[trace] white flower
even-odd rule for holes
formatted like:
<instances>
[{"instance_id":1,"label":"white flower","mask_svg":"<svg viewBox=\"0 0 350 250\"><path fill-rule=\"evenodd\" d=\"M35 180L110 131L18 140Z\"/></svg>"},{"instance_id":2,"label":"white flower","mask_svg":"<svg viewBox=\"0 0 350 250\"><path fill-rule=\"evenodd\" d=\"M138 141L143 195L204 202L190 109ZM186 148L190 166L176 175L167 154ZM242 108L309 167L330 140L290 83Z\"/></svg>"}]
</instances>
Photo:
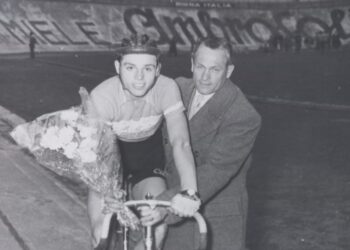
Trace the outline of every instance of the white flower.
<instances>
[{"instance_id":1,"label":"white flower","mask_svg":"<svg viewBox=\"0 0 350 250\"><path fill-rule=\"evenodd\" d=\"M77 127L80 133L81 137L85 138L89 138L93 136L95 133L96 135L97 130L96 128L80 125L77 126Z\"/></svg>"},{"instance_id":2,"label":"white flower","mask_svg":"<svg viewBox=\"0 0 350 250\"><path fill-rule=\"evenodd\" d=\"M26 124L22 124L17 126L10 134L13 139L20 145L22 146L30 149L30 148L34 147L34 141L30 134L28 132L29 126L26 122Z\"/></svg>"},{"instance_id":3,"label":"white flower","mask_svg":"<svg viewBox=\"0 0 350 250\"><path fill-rule=\"evenodd\" d=\"M72 142L64 146L63 151L64 149L64 153L67 158L72 159L76 156L77 152L76 152L78 145L78 143L74 142Z\"/></svg>"},{"instance_id":4,"label":"white flower","mask_svg":"<svg viewBox=\"0 0 350 250\"><path fill-rule=\"evenodd\" d=\"M58 131L58 135L59 143L63 147L71 142L72 142L74 135L75 132L73 128L71 127L65 126Z\"/></svg>"},{"instance_id":5,"label":"white flower","mask_svg":"<svg viewBox=\"0 0 350 250\"><path fill-rule=\"evenodd\" d=\"M59 128L56 126L51 126L53 127L49 127L43 135L40 141L40 146L51 149L51 150L55 150L61 147L61 143L60 145L59 140L58 134Z\"/></svg>"},{"instance_id":6,"label":"white flower","mask_svg":"<svg viewBox=\"0 0 350 250\"><path fill-rule=\"evenodd\" d=\"M82 162L85 163L90 163L96 161L97 157L96 153L93 151L89 149L85 148L80 148L80 146L77 150L77 152L80 157Z\"/></svg>"},{"instance_id":7,"label":"white flower","mask_svg":"<svg viewBox=\"0 0 350 250\"><path fill-rule=\"evenodd\" d=\"M78 118L80 114L76 111L72 109L68 109L70 110L65 110L60 112L61 119L69 122L75 122Z\"/></svg>"},{"instance_id":8,"label":"white flower","mask_svg":"<svg viewBox=\"0 0 350 250\"><path fill-rule=\"evenodd\" d=\"M98 145L98 144L97 140L90 139L92 138L90 137L91 138L86 138L81 141L79 147L79 148L92 150L96 148Z\"/></svg>"}]
</instances>

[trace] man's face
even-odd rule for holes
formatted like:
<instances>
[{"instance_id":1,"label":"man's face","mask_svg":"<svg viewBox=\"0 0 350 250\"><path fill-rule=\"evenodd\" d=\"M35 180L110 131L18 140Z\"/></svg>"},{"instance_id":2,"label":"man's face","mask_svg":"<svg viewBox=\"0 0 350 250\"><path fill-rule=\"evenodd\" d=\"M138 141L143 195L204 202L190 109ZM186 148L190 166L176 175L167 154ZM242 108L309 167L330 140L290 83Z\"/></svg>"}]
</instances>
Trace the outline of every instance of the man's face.
<instances>
[{"instance_id":1,"label":"man's face","mask_svg":"<svg viewBox=\"0 0 350 250\"><path fill-rule=\"evenodd\" d=\"M234 68L234 65L228 65L228 58L226 52L222 49L213 49L209 48L202 44L198 49L192 60L192 66L193 78L196 88L200 93L205 95L213 93L220 88L220 87L231 74Z\"/></svg>"},{"instance_id":2,"label":"man's face","mask_svg":"<svg viewBox=\"0 0 350 250\"><path fill-rule=\"evenodd\" d=\"M130 92L133 96L140 97L144 96L153 86L160 72L160 66L157 62L156 56L148 54L128 54L124 55L120 62L119 61L115 61L116 70L119 75L124 88Z\"/></svg>"}]
</instances>

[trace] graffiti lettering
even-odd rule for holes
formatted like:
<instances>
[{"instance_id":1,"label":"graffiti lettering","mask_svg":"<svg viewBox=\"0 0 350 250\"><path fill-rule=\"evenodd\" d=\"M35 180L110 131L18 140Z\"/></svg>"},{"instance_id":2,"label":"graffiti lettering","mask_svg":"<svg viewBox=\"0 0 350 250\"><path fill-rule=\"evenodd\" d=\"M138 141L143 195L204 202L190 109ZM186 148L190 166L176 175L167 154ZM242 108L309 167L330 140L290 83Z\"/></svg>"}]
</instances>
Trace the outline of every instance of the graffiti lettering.
<instances>
[{"instance_id":1,"label":"graffiti lettering","mask_svg":"<svg viewBox=\"0 0 350 250\"><path fill-rule=\"evenodd\" d=\"M9 40L8 36L13 39L19 43L23 45L27 45L28 35L30 31L35 33L38 44L45 45L49 44L58 46L67 45L89 45L89 42L82 40L78 41L74 40L54 21L51 22L46 20L21 20L18 22L11 20L7 22L0 19L0 24L9 34L1 34L0 33L2 40ZM76 25L78 28L92 44L97 45L109 45L110 43L99 38L100 34L96 31L91 28L94 27L98 27L92 22L76 22ZM73 37L77 37L76 35Z\"/></svg>"},{"instance_id":2,"label":"graffiti lettering","mask_svg":"<svg viewBox=\"0 0 350 250\"><path fill-rule=\"evenodd\" d=\"M89 43L86 41L75 41L70 38L60 27L56 22L52 22L52 24L61 34L70 44L75 45L86 45Z\"/></svg>"},{"instance_id":3,"label":"graffiti lettering","mask_svg":"<svg viewBox=\"0 0 350 250\"><path fill-rule=\"evenodd\" d=\"M185 37L189 40L190 44L194 44L197 38L199 38L204 37L202 33L199 29L195 21L191 18L186 18L184 21L182 17L177 17L173 19L167 16L161 16L161 17L164 21L169 29L170 32L172 37L174 37L179 44L185 45L186 43L183 39L181 35L184 34ZM176 26L180 28L179 33L176 28Z\"/></svg>"},{"instance_id":4,"label":"graffiti lettering","mask_svg":"<svg viewBox=\"0 0 350 250\"><path fill-rule=\"evenodd\" d=\"M329 30L329 26L326 23L319 19L311 16L306 16L299 19L297 25L297 29L303 33L306 37L313 37L318 33L316 32L322 31L326 32Z\"/></svg>"},{"instance_id":5,"label":"graffiti lettering","mask_svg":"<svg viewBox=\"0 0 350 250\"><path fill-rule=\"evenodd\" d=\"M285 36L290 36L294 33L298 31L299 32L296 22L296 20L293 15L293 14L288 11L284 12L280 12L276 13L275 12L273 16L276 24L276 28L275 28L273 33L275 34L279 31L281 31L287 35ZM288 23L289 24L287 28L286 23Z\"/></svg>"},{"instance_id":6,"label":"graffiti lettering","mask_svg":"<svg viewBox=\"0 0 350 250\"><path fill-rule=\"evenodd\" d=\"M330 26L330 32L334 29L336 30L340 37L341 38L346 39L350 37L350 33L346 33L342 25L343 24L341 24L345 17L345 12L342 10L336 9L331 12L331 18L333 23L334 24Z\"/></svg>"},{"instance_id":7,"label":"graffiti lettering","mask_svg":"<svg viewBox=\"0 0 350 250\"><path fill-rule=\"evenodd\" d=\"M161 15L157 18L153 10L149 9L144 10L135 8L125 10L124 19L126 26L131 33L143 32L148 28L153 28L159 33L159 39L157 42L160 44L169 43L169 37L174 37L178 44L186 45L186 40L189 44L193 44L196 39L205 36L222 36L234 43L240 44L263 43L279 32L283 32L287 36L291 36L296 32L302 32L305 37L316 35L309 32L308 26L316 26L323 30L328 31L329 27L324 21L318 18L310 16L306 16L302 17L297 21L290 12L286 12L276 13L273 20L266 20L261 18L253 17L249 18L245 23L237 18L232 18L224 17L220 19L216 17L212 17L207 11L200 10L197 12L198 22L192 17L177 17L172 18L168 16ZM340 22L344 17L333 18L333 22L338 30L343 32L343 37L347 37ZM297 23L288 25L295 26L293 31L290 27L286 27L284 23L287 19L288 23L295 21ZM169 30L168 35L160 24L163 20ZM138 23L133 22L133 17L138 17L143 20ZM204 35L201 30L205 31Z\"/></svg>"},{"instance_id":8,"label":"graffiti lettering","mask_svg":"<svg viewBox=\"0 0 350 250\"><path fill-rule=\"evenodd\" d=\"M132 22L132 18L137 15L141 16L146 20L140 24L145 28L153 27L159 32L160 38L157 42L161 44L169 42L169 37L175 38L179 44L185 44L183 37L192 44L196 39L207 35L210 36L222 36L231 41L236 42L240 44L245 44L241 34L245 30L255 42L262 42L266 40L260 34L255 32L254 25L259 24L265 27L265 29L272 34L277 30L266 20L255 18L250 19L244 24L238 19L223 18L223 21L218 18L211 17L209 13L201 10L197 12L199 22L196 22L192 17L188 17L184 20L183 18L179 17L172 18L168 16L160 16L160 19L163 19L170 32L169 36L165 32L161 26L153 11L149 9L145 11L136 8L134 9L128 9L124 14L124 19L126 26L130 31L132 33L136 33L137 31ZM200 27L205 30L206 34L202 33ZM180 30L176 29L178 26Z\"/></svg>"},{"instance_id":9,"label":"graffiti lettering","mask_svg":"<svg viewBox=\"0 0 350 250\"><path fill-rule=\"evenodd\" d=\"M26 32L22 29L20 25L13 21L12 20L7 23L4 21L0 20L0 22L5 29L10 33L12 37L20 43L22 44L26 44L25 43L24 39L25 41Z\"/></svg>"},{"instance_id":10,"label":"graffiti lettering","mask_svg":"<svg viewBox=\"0 0 350 250\"><path fill-rule=\"evenodd\" d=\"M21 20L22 25L26 27L28 31L27 30L27 34L26 36L29 37L28 33L29 34L31 32L35 33L32 27L29 26L29 24L27 24L25 20ZM40 44L47 44L47 42L43 40L40 36L36 36L37 39Z\"/></svg>"},{"instance_id":11,"label":"graffiti lettering","mask_svg":"<svg viewBox=\"0 0 350 250\"><path fill-rule=\"evenodd\" d=\"M261 43L267 41L270 37L270 36L275 33L275 30L273 26L268 21L257 18L252 18L248 20L245 26L247 33L249 34L252 39L259 43ZM255 26L259 26L260 28L259 30L263 29L263 32L256 32L254 28ZM265 33L270 34L267 38L262 34L267 34Z\"/></svg>"},{"instance_id":12,"label":"graffiti lettering","mask_svg":"<svg viewBox=\"0 0 350 250\"><path fill-rule=\"evenodd\" d=\"M226 18L224 19L226 24L234 39L237 44L244 44L244 41L242 37L241 38L241 34L244 29L244 25L241 20L237 19L239 18L228 19L230 18Z\"/></svg>"},{"instance_id":13,"label":"graffiti lettering","mask_svg":"<svg viewBox=\"0 0 350 250\"><path fill-rule=\"evenodd\" d=\"M225 29L225 25L217 18L213 18L205 11L198 11L198 17L208 36L224 36L226 39L230 40L229 36Z\"/></svg>"},{"instance_id":14,"label":"graffiti lettering","mask_svg":"<svg viewBox=\"0 0 350 250\"><path fill-rule=\"evenodd\" d=\"M108 45L111 43L98 38L99 34L98 32L94 30L90 30L85 27L94 27L96 26L95 23L91 22L81 22L77 21L76 24L79 28L93 44L100 45Z\"/></svg>"},{"instance_id":15,"label":"graffiti lettering","mask_svg":"<svg viewBox=\"0 0 350 250\"><path fill-rule=\"evenodd\" d=\"M144 18L146 20L141 23L143 27L143 31L144 33L144 28L153 28L158 32L159 36L158 41L156 41L160 44L168 43L169 39L166 33L161 26L156 18L152 9L145 9L144 11L141 9L136 8L134 9L127 9L124 13L124 21L126 25L126 26L133 34L137 33L137 29L133 26L132 21L133 16L140 16Z\"/></svg>"},{"instance_id":16,"label":"graffiti lettering","mask_svg":"<svg viewBox=\"0 0 350 250\"><path fill-rule=\"evenodd\" d=\"M29 22L34 29L50 44L55 45L64 45L68 43L59 39L54 33L49 25L47 21L29 21Z\"/></svg>"}]
</instances>

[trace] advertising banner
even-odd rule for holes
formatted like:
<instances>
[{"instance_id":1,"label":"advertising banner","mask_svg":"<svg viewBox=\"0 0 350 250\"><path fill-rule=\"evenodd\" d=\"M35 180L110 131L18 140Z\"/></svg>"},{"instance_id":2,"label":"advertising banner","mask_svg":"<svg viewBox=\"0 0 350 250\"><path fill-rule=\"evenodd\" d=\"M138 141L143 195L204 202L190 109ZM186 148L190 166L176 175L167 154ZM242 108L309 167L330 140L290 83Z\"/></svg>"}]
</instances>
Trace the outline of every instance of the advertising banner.
<instances>
[{"instance_id":1,"label":"advertising banner","mask_svg":"<svg viewBox=\"0 0 350 250\"><path fill-rule=\"evenodd\" d=\"M225 6L230 2L212 5L203 3L199 6L188 6L183 2L167 7L163 6L145 7L127 5L105 4L96 4L80 2L51 1L7 0L1 0L0 5L0 53L28 52L29 35L32 31L37 41L37 51L101 51L108 50L119 44L123 38L128 37L134 33L146 34L157 41L161 48L166 48L171 40L175 39L180 50L189 50L197 38L210 35L227 37L235 49L259 49L272 41L275 37L282 36L288 41L297 36L312 45L312 41L320 37L336 35L342 46L350 43L350 4L319 6L298 4L297 8L287 8L282 3L280 8L257 8L240 7L235 5ZM302 47L309 46L306 42Z\"/></svg>"}]
</instances>

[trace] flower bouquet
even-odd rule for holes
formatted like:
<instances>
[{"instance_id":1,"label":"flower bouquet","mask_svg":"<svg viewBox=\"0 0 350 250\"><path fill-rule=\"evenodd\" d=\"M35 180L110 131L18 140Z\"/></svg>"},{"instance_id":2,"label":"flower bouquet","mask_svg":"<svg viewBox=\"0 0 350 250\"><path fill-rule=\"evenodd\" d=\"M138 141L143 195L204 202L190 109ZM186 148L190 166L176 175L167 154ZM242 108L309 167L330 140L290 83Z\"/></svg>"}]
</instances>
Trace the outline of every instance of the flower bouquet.
<instances>
[{"instance_id":1,"label":"flower bouquet","mask_svg":"<svg viewBox=\"0 0 350 250\"><path fill-rule=\"evenodd\" d=\"M121 224L133 228L137 228L139 222L136 216L123 204L125 200L125 193L122 189L122 176L120 164L120 156L114 134L112 128L104 121L99 119L90 99L90 97L86 89L80 88L79 93L82 100L82 105L68 109L42 115L33 121L19 125L10 133L12 137L19 145L28 149L35 157L40 164L60 175L72 178L77 178L83 181L90 188L100 193L104 196L109 196L114 198L120 202L120 209L116 213Z\"/></svg>"}]
</instances>

